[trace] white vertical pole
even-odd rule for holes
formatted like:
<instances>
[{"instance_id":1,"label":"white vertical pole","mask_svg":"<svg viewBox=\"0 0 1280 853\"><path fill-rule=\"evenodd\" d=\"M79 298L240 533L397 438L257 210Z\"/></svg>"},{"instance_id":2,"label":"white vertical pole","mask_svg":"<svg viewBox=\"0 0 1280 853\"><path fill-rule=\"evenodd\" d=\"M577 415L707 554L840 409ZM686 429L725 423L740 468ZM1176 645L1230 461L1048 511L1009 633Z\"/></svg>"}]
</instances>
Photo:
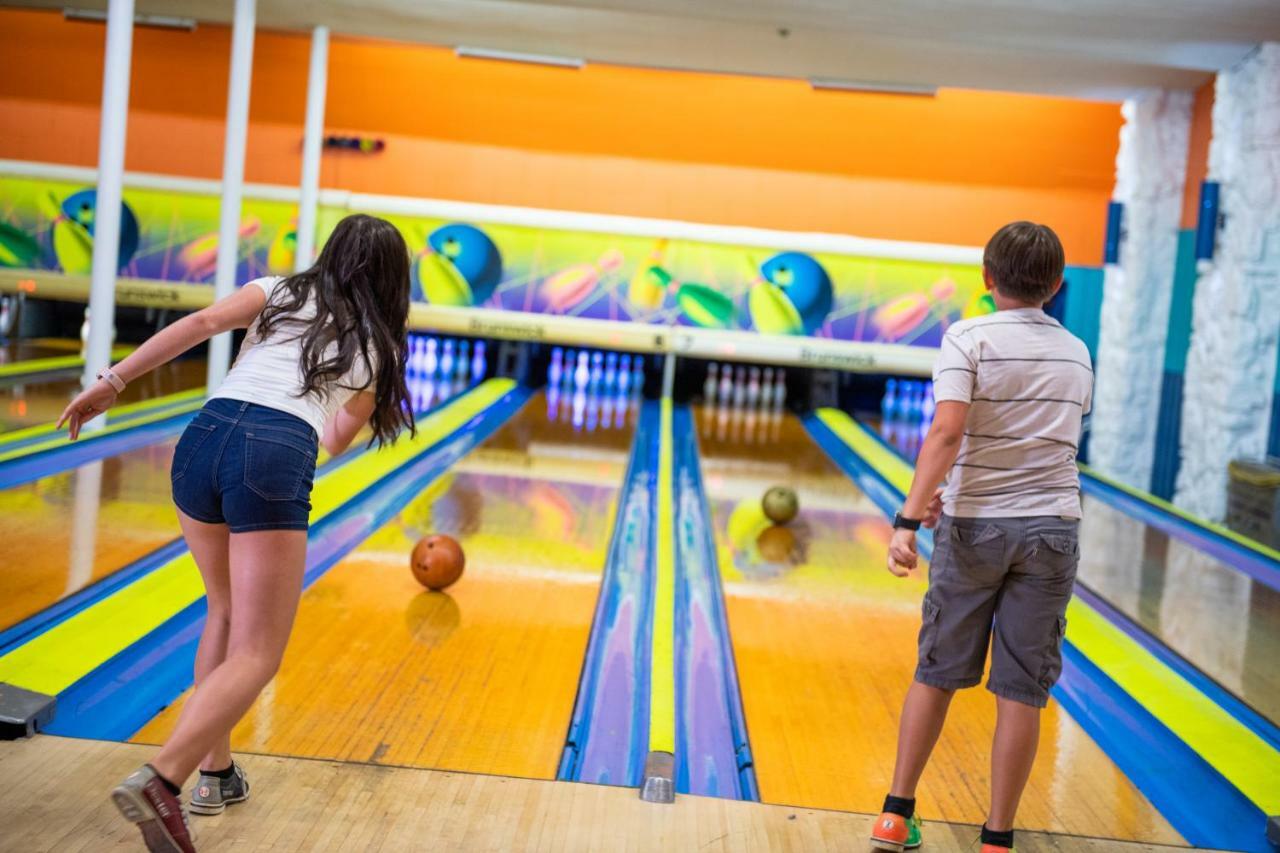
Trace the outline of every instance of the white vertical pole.
<instances>
[{"instance_id":1,"label":"white vertical pole","mask_svg":"<svg viewBox=\"0 0 1280 853\"><path fill-rule=\"evenodd\" d=\"M326 102L329 28L321 25L314 28L312 36L303 142L303 155L296 243L295 272L300 272L310 267L314 256L322 137Z\"/></svg>"},{"instance_id":2,"label":"white vertical pole","mask_svg":"<svg viewBox=\"0 0 1280 853\"><path fill-rule=\"evenodd\" d=\"M255 0L236 0L233 26L231 64L228 94L220 209L221 214L214 289L215 300L223 298L234 292L238 256L241 207L255 21ZM220 385L229 368L230 356L230 333L223 333L210 340L207 385L210 394Z\"/></svg>"},{"instance_id":3,"label":"white vertical pole","mask_svg":"<svg viewBox=\"0 0 1280 853\"><path fill-rule=\"evenodd\" d=\"M100 135L91 283L89 306L91 319L85 350L84 386L92 383L100 371L109 365L115 309L114 290L118 264L125 144L129 96L134 0L109 0L100 125Z\"/></svg>"}]
</instances>

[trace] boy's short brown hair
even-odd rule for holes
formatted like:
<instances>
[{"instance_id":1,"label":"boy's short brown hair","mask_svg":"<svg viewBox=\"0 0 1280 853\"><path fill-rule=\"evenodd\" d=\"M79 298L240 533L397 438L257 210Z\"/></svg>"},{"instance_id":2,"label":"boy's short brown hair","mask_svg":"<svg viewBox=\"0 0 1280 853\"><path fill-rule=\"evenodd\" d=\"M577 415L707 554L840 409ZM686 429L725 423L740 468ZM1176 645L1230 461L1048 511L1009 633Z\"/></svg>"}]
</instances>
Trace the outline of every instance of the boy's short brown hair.
<instances>
[{"instance_id":1,"label":"boy's short brown hair","mask_svg":"<svg viewBox=\"0 0 1280 853\"><path fill-rule=\"evenodd\" d=\"M1031 304L1042 304L1049 300L1062 279L1065 261L1063 247L1055 232L1047 226L1026 221L1017 221L1005 225L992 236L984 249L983 264L1001 295Z\"/></svg>"}]
</instances>

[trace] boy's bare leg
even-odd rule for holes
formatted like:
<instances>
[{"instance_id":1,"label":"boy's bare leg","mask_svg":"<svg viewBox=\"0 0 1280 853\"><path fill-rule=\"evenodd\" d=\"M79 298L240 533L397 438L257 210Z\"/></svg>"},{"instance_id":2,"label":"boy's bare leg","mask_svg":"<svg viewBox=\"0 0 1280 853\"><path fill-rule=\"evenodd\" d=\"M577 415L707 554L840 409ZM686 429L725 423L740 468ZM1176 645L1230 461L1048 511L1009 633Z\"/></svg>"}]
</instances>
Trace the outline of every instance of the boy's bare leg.
<instances>
[{"instance_id":1,"label":"boy's bare leg","mask_svg":"<svg viewBox=\"0 0 1280 853\"><path fill-rule=\"evenodd\" d=\"M890 794L895 797L910 799L915 797L916 787L942 729L954 691L936 688L913 680L904 703L900 725L895 768Z\"/></svg>"},{"instance_id":2,"label":"boy's bare leg","mask_svg":"<svg viewBox=\"0 0 1280 853\"><path fill-rule=\"evenodd\" d=\"M990 813L986 823L988 829L999 832L1011 830L1018 805L1032 768L1038 746L1041 709L1005 697L997 697L997 723L993 743L991 762L992 782L992 801Z\"/></svg>"}]
</instances>

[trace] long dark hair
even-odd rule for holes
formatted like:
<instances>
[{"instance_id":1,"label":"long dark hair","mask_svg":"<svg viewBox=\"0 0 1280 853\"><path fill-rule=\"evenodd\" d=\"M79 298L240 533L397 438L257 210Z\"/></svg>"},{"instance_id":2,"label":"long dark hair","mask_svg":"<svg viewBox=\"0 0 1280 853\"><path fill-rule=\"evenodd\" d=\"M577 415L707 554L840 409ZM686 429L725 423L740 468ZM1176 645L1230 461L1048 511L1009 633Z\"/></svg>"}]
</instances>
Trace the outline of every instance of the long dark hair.
<instances>
[{"instance_id":1,"label":"long dark hair","mask_svg":"<svg viewBox=\"0 0 1280 853\"><path fill-rule=\"evenodd\" d=\"M376 406L369 422L374 433L369 445L392 442L403 427L415 431L404 374L410 287L408 250L400 232L389 221L357 213L339 222L311 268L283 280L258 318L258 334L264 341L275 331L296 328L291 339L301 341L300 370L303 388L298 396L327 394L332 386L361 390L341 383L358 359L367 369L371 365ZM303 322L295 315L314 297L315 319Z\"/></svg>"}]
</instances>

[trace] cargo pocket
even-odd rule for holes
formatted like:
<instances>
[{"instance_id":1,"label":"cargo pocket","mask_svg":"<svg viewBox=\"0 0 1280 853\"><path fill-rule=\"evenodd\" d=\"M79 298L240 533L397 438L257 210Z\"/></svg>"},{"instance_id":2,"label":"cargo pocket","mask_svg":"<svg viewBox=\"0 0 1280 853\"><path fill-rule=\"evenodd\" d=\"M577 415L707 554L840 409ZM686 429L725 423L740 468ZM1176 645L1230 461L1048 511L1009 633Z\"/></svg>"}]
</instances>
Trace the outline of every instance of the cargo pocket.
<instances>
[{"instance_id":1,"label":"cargo pocket","mask_svg":"<svg viewBox=\"0 0 1280 853\"><path fill-rule=\"evenodd\" d=\"M200 448L215 431L215 427L202 424L192 421L184 430L175 448L171 464L171 482L175 482L185 475L195 454Z\"/></svg>"},{"instance_id":2,"label":"cargo pocket","mask_svg":"<svg viewBox=\"0 0 1280 853\"><path fill-rule=\"evenodd\" d=\"M284 501L296 499L308 472L313 470L318 450L299 439L283 438L279 431L269 435L258 432L245 432L245 452L244 485L264 500L273 501Z\"/></svg>"},{"instance_id":3,"label":"cargo pocket","mask_svg":"<svg viewBox=\"0 0 1280 853\"><path fill-rule=\"evenodd\" d=\"M1057 682L1062 670L1062 645L1065 635L1067 623L1065 616L1057 616L1051 641L1044 653L1038 682L1044 689L1049 690Z\"/></svg>"},{"instance_id":4,"label":"cargo pocket","mask_svg":"<svg viewBox=\"0 0 1280 853\"><path fill-rule=\"evenodd\" d=\"M922 611L922 625L918 643L919 663L924 664L935 664L934 653L936 649L940 612L940 607L926 595L923 602Z\"/></svg>"}]
</instances>

